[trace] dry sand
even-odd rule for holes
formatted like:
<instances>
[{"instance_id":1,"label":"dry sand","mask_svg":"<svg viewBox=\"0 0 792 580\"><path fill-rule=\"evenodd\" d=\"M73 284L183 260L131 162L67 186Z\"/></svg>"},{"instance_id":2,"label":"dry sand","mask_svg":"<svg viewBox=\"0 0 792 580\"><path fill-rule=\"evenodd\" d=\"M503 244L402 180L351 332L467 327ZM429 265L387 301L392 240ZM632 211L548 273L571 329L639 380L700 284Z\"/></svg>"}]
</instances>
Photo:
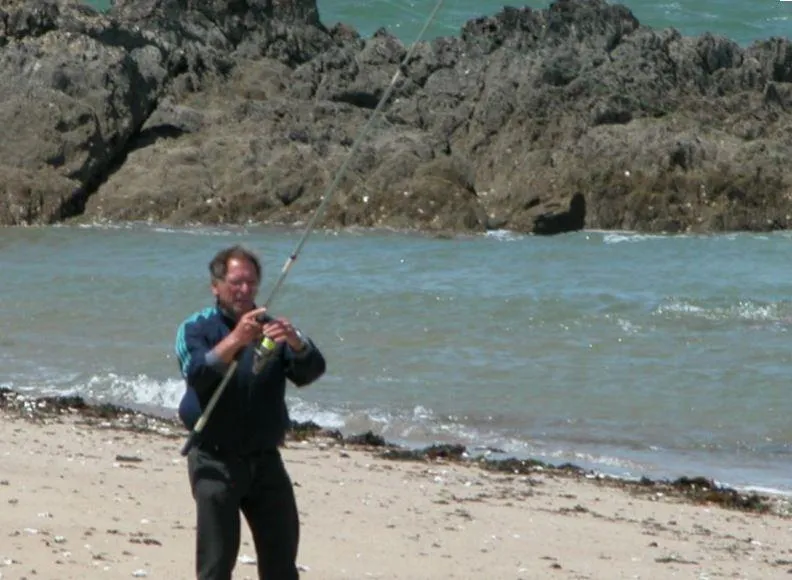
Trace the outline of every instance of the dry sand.
<instances>
[{"instance_id":1,"label":"dry sand","mask_svg":"<svg viewBox=\"0 0 792 580\"><path fill-rule=\"evenodd\" d=\"M527 476L489 472L474 466L442 461L396 461L376 457L376 451L319 438L302 442L290 441L282 451L296 488L302 535L299 559L303 579L505 579L730 578L753 579L792 579L792 517L752 513L655 494L638 495L595 479L540 471ZM15 411L0 412L0 577L4 580L140 578L193 579L194 508L188 486L185 461L179 454L183 435L115 429L105 422L90 424L79 414L22 419ZM243 523L243 542L234 579L256 578L252 541Z\"/></svg>"}]
</instances>

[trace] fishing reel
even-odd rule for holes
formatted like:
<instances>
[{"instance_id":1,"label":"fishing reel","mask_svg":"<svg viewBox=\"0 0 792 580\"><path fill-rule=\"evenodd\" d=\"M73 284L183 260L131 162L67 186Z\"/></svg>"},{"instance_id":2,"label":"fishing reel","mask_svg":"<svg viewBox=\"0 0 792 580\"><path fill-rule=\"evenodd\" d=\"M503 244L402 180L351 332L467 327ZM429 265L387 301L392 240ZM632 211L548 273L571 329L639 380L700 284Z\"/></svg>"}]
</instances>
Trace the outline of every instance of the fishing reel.
<instances>
[{"instance_id":1,"label":"fishing reel","mask_svg":"<svg viewBox=\"0 0 792 580\"><path fill-rule=\"evenodd\" d=\"M274 353L277 347L277 343L268 336L264 335L254 348L253 361L253 372L256 374L260 372Z\"/></svg>"}]
</instances>

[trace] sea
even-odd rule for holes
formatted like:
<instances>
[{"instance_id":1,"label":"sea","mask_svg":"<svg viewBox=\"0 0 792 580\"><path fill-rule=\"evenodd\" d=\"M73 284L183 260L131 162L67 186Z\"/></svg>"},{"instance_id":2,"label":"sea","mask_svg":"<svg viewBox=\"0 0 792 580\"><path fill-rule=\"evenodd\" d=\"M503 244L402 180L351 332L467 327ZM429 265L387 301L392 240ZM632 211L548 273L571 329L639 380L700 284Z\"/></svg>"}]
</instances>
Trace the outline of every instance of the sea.
<instances>
[{"instance_id":1,"label":"sea","mask_svg":"<svg viewBox=\"0 0 792 580\"><path fill-rule=\"evenodd\" d=\"M423 39L457 35L468 20L495 14L506 6L539 9L547 8L551 2L533 0L517 2L500 2L492 0L370 0L317 0L320 19L328 27L340 22L351 25L363 36L369 36L381 28L385 28L406 43L411 43L417 38L436 6L440 4L437 14L430 22ZM744 47L756 40L776 36L788 37L792 28L792 1L778 0L687 0L670 2L661 0L631 0L619 3L627 6L641 23L656 28L674 27L684 35L698 35L707 32L727 36ZM86 0L88 4L105 11L112 4L112 0Z\"/></svg>"},{"instance_id":2,"label":"sea","mask_svg":"<svg viewBox=\"0 0 792 580\"><path fill-rule=\"evenodd\" d=\"M627 232L585 231L548 238L502 231L446 239L412 233L349 229L341 231L319 230L310 235L271 304L272 313L287 317L314 340L328 360L327 374L308 388L287 390L291 417L350 435L373 431L391 442L415 449L432 444L464 444L473 456L532 458L555 464L570 463L615 477L665 479L699 475L731 487L792 494L792 347L792 234L649 235ZM173 228L148 223L0 229L0 271L5 272L0 300L0 386L35 395L79 395L89 401L119 404L164 416L173 416L184 389L174 353L175 332L182 319L212 303L207 266L212 254L228 245L241 243L261 254L265 267L262 301L303 235L303 230L260 226Z\"/></svg>"},{"instance_id":3,"label":"sea","mask_svg":"<svg viewBox=\"0 0 792 580\"><path fill-rule=\"evenodd\" d=\"M573 464L615 477L666 479L699 475L734 488L792 495L792 231L771 234L655 235L614 231L585 231L548 238L500 231L442 239L416 233L352 229L313 231L272 304L272 313L287 316L316 342L328 360L327 374L311 386L287 391L292 419L313 422L349 435L373 431L391 442L413 448L439 443L462 443L473 454ZM303 233L300 229L255 226L173 228L153 224L124 223L0 229L0 271L4 272L0 301L0 386L35 395L80 395L90 402L109 402L172 417L184 390L173 348L178 323L193 312L212 303L206 263L218 249L239 242L260 253L266 265L263 299ZM637 0L626 3L645 25L676 28L684 34L719 33L745 46L756 40L789 34L792 24L792 2L727 0L656 2ZM320 17L328 25L343 21L367 36L383 26L411 43L437 2L426 0L319 0ZM467 19L496 13L503 5L487 0L445 1L424 38L457 34Z\"/></svg>"}]
</instances>

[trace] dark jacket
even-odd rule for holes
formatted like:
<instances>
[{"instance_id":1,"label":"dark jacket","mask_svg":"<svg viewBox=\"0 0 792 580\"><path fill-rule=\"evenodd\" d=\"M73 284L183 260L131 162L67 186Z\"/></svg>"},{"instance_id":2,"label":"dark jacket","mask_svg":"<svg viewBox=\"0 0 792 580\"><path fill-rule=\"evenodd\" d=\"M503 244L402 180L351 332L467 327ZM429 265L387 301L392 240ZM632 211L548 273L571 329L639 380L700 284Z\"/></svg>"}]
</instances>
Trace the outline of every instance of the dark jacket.
<instances>
[{"instance_id":1,"label":"dark jacket","mask_svg":"<svg viewBox=\"0 0 792 580\"><path fill-rule=\"evenodd\" d=\"M307 346L297 354L285 344L280 344L267 363L256 375L253 371L253 345L247 346L238 353L236 370L214 408L199 437L196 445L213 447L229 453L245 454L276 447L283 442L290 421L285 399L286 378L297 386L305 386L316 380L325 372L326 364L322 355L311 339L302 336ZM212 351L213 347L229 334L236 322L223 313L217 305L195 313L184 321L178 329L175 346L181 373L186 383L186 390L179 407L179 416L187 428L192 430L215 390L222 380L229 365L218 359Z\"/></svg>"}]
</instances>

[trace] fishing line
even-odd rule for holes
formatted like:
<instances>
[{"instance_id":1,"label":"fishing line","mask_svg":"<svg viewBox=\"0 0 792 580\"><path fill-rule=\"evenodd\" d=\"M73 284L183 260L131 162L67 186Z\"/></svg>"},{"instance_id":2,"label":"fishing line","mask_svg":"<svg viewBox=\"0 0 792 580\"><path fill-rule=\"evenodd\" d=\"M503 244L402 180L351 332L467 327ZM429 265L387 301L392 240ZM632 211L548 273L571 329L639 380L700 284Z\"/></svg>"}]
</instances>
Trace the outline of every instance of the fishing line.
<instances>
[{"instance_id":1,"label":"fishing line","mask_svg":"<svg viewBox=\"0 0 792 580\"><path fill-rule=\"evenodd\" d=\"M314 214L306 226L305 230L294 249L285 262L278 277L265 301L263 306L268 308L279 290L292 266L298 257L306 241L323 212L346 171L351 160L355 157L362 142L368 133L379 113L389 98L401 74L402 68L407 65L416 47L433 21L444 0L438 0L432 11L398 67L385 91L371 115L356 139L344 162L336 174L335 178L325 191ZM181 456L186 456L197 440L207 423L214 408L236 370L239 361L235 356L221 382L212 395L205 409L193 428L181 451Z\"/></svg>"}]
</instances>

